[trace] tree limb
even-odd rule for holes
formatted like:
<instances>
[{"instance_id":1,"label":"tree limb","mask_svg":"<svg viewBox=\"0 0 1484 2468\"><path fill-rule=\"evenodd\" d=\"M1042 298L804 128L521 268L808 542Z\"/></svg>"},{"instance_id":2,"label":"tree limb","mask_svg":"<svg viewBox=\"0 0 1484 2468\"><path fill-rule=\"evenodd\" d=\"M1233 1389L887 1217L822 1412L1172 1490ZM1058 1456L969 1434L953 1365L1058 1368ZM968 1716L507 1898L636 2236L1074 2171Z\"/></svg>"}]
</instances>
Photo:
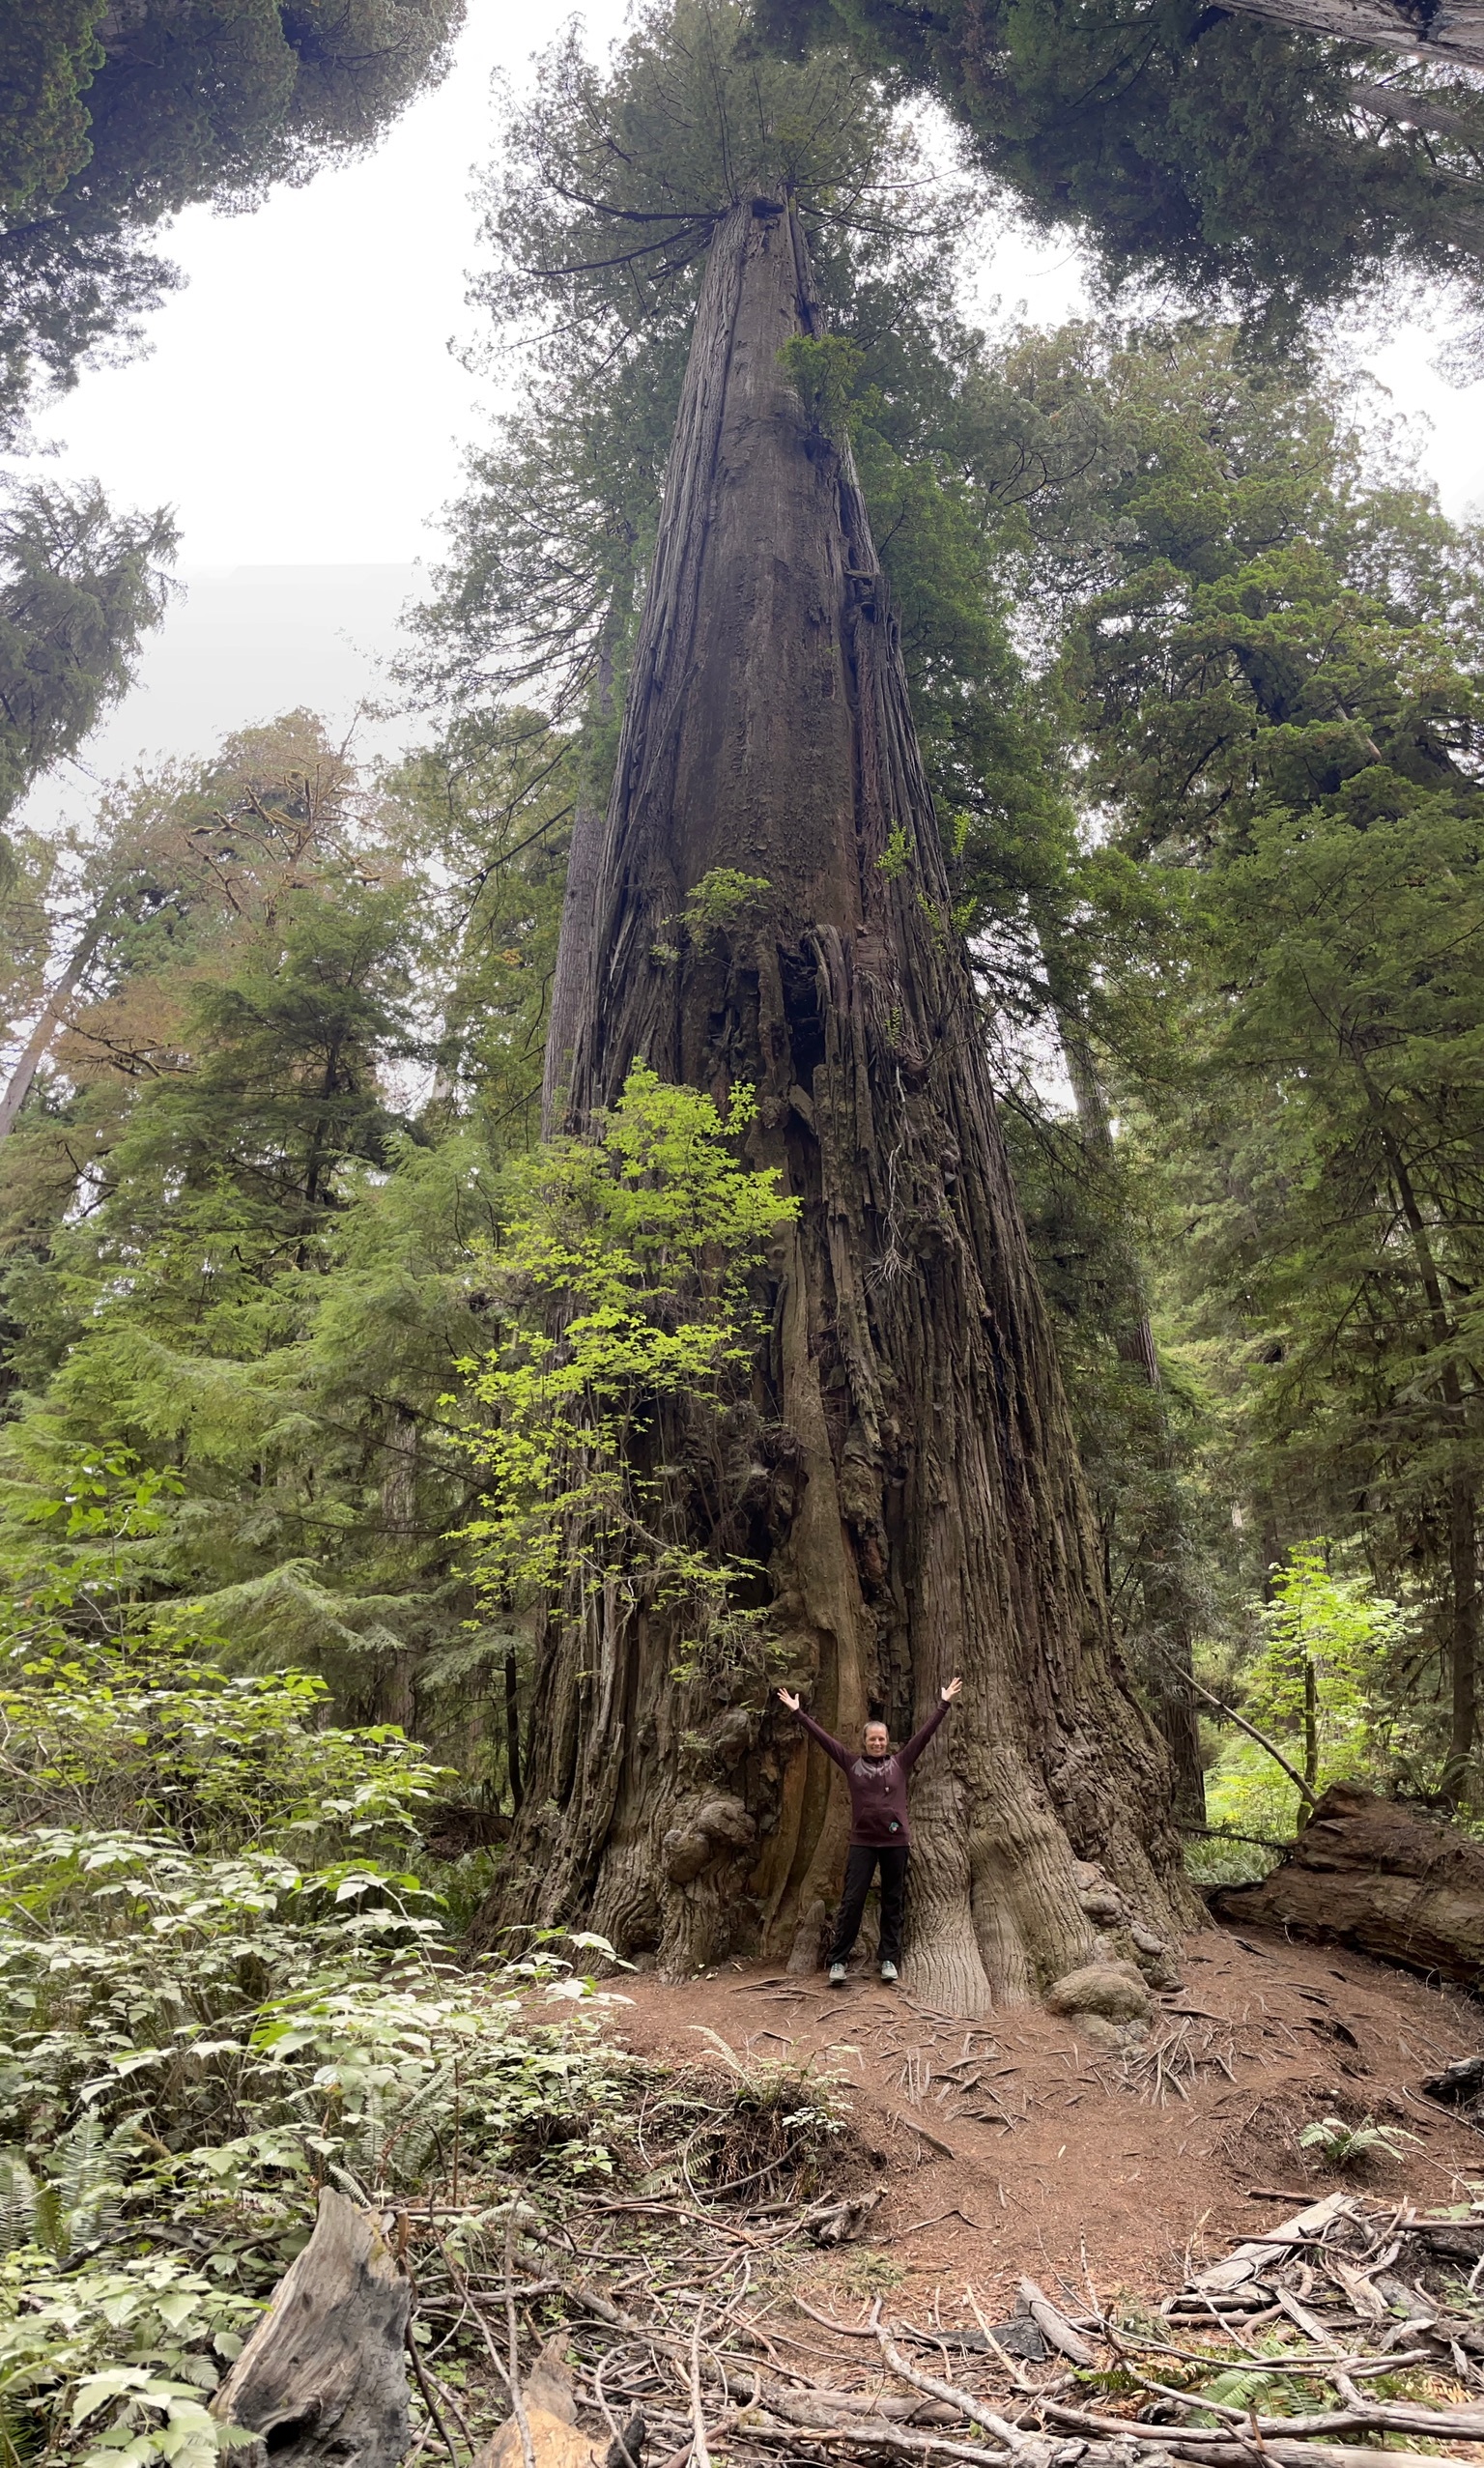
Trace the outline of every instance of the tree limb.
<instances>
[{"instance_id":1,"label":"tree limb","mask_svg":"<svg viewBox=\"0 0 1484 2468\"><path fill-rule=\"evenodd\" d=\"M1311 1811L1318 1805L1318 1796L1273 1741L1241 1715L1206 1688L1169 1655L1156 1640L1152 1638L1150 1642L1160 1657L1173 1665L1193 1690L1221 1714L1235 1723L1274 1760L1298 1790L1304 1804Z\"/></svg>"}]
</instances>

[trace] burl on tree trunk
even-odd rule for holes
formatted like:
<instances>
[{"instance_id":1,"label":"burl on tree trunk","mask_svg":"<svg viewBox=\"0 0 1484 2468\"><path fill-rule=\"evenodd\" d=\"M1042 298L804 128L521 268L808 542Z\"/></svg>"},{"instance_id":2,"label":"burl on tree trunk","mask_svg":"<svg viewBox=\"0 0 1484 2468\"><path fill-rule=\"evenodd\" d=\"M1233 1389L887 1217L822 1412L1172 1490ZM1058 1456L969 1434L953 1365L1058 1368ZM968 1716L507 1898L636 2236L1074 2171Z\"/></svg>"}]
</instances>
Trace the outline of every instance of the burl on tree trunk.
<instances>
[{"instance_id":1,"label":"burl on tree trunk","mask_svg":"<svg viewBox=\"0 0 1484 2468\"><path fill-rule=\"evenodd\" d=\"M1477 1988L1484 1982L1484 1847L1442 1817L1407 1803L1386 1801L1352 1784L1335 1784L1322 1795L1309 1822L1277 1868L1257 1885L1226 1888L1212 1899L1217 1917L1242 1926L1278 1926L1304 1937L1348 1944L1390 1962Z\"/></svg>"},{"instance_id":2,"label":"burl on tree trunk","mask_svg":"<svg viewBox=\"0 0 1484 2468\"><path fill-rule=\"evenodd\" d=\"M700 300L599 864L593 940L574 1047L570 1118L580 1128L617 1096L634 1058L722 1100L740 1082L757 1092L747 1154L803 1203L770 1260L771 1338L757 1363L751 1410L721 1436L665 1434L666 1459L695 1469L685 1515L693 1538L750 1555L767 1568L778 1654L774 1670L843 1736L876 1710L904 1737L957 1670L966 1693L914 1780L908 1979L920 1996L965 2016L1032 1995L1095 1951L1076 1860L1097 1862L1156 1933L1192 1915L1171 1826L1165 1752L1115 1669L1088 1505L988 1084L982 1022L912 723L899 642L847 445L821 433L780 354L819 327L801 231L786 202L741 201L718 219ZM811 1962L844 1859L847 1810L827 1765L767 1696L759 1665L705 1683L673 1680L678 1643L659 1610L626 1608L616 1588L549 1622L538 1659L530 1773L506 1876L479 1933L517 1921L581 1921L678 1974L740 1950ZM724 922L686 928L687 897L721 869L767 883Z\"/></svg>"},{"instance_id":3,"label":"burl on tree trunk","mask_svg":"<svg viewBox=\"0 0 1484 2468\"><path fill-rule=\"evenodd\" d=\"M260 2437L254 2454L260 2464L271 2456L278 2468L397 2468L411 2442L405 2346L413 2283L387 2247L378 2220L336 2192L322 2192L314 2234L281 2281L266 2312L212 2402L214 2415Z\"/></svg>"}]
</instances>

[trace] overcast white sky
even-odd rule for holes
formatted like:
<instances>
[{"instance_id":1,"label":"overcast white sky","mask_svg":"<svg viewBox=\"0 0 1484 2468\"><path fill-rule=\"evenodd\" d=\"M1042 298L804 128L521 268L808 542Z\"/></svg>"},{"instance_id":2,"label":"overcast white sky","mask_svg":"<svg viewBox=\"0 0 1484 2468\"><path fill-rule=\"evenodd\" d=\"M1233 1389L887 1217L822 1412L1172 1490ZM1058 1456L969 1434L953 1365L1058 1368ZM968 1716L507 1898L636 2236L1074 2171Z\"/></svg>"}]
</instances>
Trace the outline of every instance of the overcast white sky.
<instances>
[{"instance_id":1,"label":"overcast white sky","mask_svg":"<svg viewBox=\"0 0 1484 2468\"><path fill-rule=\"evenodd\" d=\"M341 719L371 685L414 560L437 555L436 515L458 483L460 448L480 433L491 383L466 374L448 345L474 330L463 291L476 238L471 175L489 150L489 75L499 67L524 77L529 53L550 40L568 13L558 6L472 0L456 65L442 87L414 107L371 158L321 174L306 189L277 193L254 215L186 215L167 244L189 281L150 323L150 354L121 368L92 372L42 425L61 448L58 469L100 475L118 503L173 505L183 528L181 570L189 589L149 655L141 687L90 750L92 771L114 771L147 751L188 753L291 701L321 704ZM1454 514L1484 500L1482 389L1458 394L1429 370L1435 339L1409 327L1371 357ZM999 246L975 287L1049 323L1077 304L1077 267L1065 249L1034 250L1010 240ZM594 44L621 29L624 0L593 0L583 14Z\"/></svg>"}]
</instances>

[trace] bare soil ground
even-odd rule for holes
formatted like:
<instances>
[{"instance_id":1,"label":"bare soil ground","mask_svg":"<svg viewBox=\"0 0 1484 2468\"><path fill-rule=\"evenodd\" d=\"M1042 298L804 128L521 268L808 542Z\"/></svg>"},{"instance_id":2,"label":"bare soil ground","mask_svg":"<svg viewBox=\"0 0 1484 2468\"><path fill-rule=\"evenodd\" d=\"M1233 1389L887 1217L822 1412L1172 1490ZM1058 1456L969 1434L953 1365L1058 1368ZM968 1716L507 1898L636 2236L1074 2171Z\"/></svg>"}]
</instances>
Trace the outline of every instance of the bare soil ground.
<instances>
[{"instance_id":1,"label":"bare soil ground","mask_svg":"<svg viewBox=\"0 0 1484 2468\"><path fill-rule=\"evenodd\" d=\"M750 2064L783 2060L834 2073L847 2085L860 2172L884 2191L862 2241L820 2253L796 2283L834 2310L896 2287L905 2313L961 2317L964 2285L1008 2313L1021 2274L1082 2310L1092 2281L1099 2297L1157 2297L1276 2214L1274 2195L1308 2200L1341 2183L1438 2212L1484 2181L1484 2137L1427 2102L1418 2085L1450 2059L1484 2048L1484 2006L1356 1954L1211 1927L1185 1940L1182 1990L1163 1995L1147 2046L1130 2059L1095 2052L1051 2015L1019 2008L978 2024L928 2011L863 1970L842 1990L764 1966L732 1966L677 1986L642 1973L614 1983L632 2002L612 2008L614 2036L637 2053L693 2066L715 2055L709 2031ZM1303 2123L1331 2113L1394 2126L1416 2138L1399 2158L1373 2154L1343 2177L1296 2144Z\"/></svg>"}]
</instances>

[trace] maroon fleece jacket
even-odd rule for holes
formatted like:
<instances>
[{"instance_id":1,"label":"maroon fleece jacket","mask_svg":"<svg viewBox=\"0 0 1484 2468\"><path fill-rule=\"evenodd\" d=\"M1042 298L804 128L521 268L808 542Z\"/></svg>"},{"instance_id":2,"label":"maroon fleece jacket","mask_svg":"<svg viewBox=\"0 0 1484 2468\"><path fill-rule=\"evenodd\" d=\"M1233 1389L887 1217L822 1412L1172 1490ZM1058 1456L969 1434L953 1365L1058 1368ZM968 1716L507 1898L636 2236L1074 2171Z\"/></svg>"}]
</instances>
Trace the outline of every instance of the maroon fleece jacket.
<instances>
[{"instance_id":1,"label":"maroon fleece jacket","mask_svg":"<svg viewBox=\"0 0 1484 2468\"><path fill-rule=\"evenodd\" d=\"M796 1717L846 1777L851 1802L851 1847L906 1848L911 1843L907 1815L907 1787L910 1771L947 1714L949 1705L940 1697L927 1721L900 1750L880 1759L870 1759L860 1752L850 1752L800 1708Z\"/></svg>"}]
</instances>

